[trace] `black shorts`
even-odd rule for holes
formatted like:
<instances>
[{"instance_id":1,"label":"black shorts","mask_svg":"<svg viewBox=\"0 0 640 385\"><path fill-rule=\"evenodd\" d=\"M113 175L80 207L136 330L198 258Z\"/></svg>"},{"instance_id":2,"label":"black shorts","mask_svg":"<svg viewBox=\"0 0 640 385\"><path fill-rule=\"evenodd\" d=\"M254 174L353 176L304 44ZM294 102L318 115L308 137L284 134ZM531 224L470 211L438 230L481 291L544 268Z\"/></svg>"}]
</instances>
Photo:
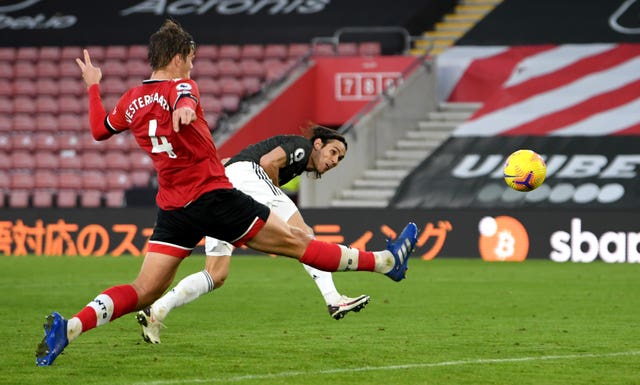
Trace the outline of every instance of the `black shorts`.
<instances>
[{"instance_id":1,"label":"black shorts","mask_svg":"<svg viewBox=\"0 0 640 385\"><path fill-rule=\"evenodd\" d=\"M161 252L185 258L204 236L210 236L240 246L253 237L265 223L270 213L270 209L237 189L217 189L204 194L186 207L174 210L158 210L156 224L149 243L149 251ZM177 251L171 249L182 249L184 253Z\"/></svg>"}]
</instances>

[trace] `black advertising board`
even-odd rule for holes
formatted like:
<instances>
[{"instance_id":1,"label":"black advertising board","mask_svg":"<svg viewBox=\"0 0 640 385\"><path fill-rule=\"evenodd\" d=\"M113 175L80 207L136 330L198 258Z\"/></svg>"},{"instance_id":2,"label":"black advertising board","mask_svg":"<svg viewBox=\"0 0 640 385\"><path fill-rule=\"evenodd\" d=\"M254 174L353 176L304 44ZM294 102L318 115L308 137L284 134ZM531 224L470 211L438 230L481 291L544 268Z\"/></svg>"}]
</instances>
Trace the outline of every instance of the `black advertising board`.
<instances>
[{"instance_id":1,"label":"black advertising board","mask_svg":"<svg viewBox=\"0 0 640 385\"><path fill-rule=\"evenodd\" d=\"M499 208L590 209L621 209L640 208L640 179L637 174L640 163L640 136L582 136L578 137L546 136L492 136L488 137L454 137L449 139L410 173L403 181L390 203L390 207L401 208ZM503 180L503 164L510 153L519 149L531 149L542 155L547 163L547 177L542 186L533 191L524 193L510 189Z\"/></svg>"},{"instance_id":2,"label":"black advertising board","mask_svg":"<svg viewBox=\"0 0 640 385\"><path fill-rule=\"evenodd\" d=\"M640 42L640 1L633 0L505 0L460 39L456 41L456 45L524 45L547 44L579 44L605 42L603 43Z\"/></svg>"},{"instance_id":3,"label":"black advertising board","mask_svg":"<svg viewBox=\"0 0 640 385\"><path fill-rule=\"evenodd\" d=\"M390 26L403 27L413 34L418 34L427 29L454 6L455 0L376 0L351 0L347 1L331 0L168 0L108 1L102 2L76 1L16 0L0 2L0 46L87 45L146 44L150 34L156 30L166 18L171 17L185 26L198 42L210 44L278 43L301 42L308 43L314 37L331 35L339 28L357 26Z\"/></svg>"},{"instance_id":4,"label":"black advertising board","mask_svg":"<svg viewBox=\"0 0 640 385\"><path fill-rule=\"evenodd\" d=\"M430 260L437 258L481 258L487 261L519 262L528 259L548 259L558 262L581 262L640 263L640 225L637 220L640 210L494 209L427 210L423 209L307 209L301 211L306 221L314 230L317 239L369 250L384 249L386 238L394 238L410 220L415 222L419 229L418 241L413 257L417 259ZM12 209L3 210L0 220L0 256L57 255L96 257L143 256L146 251L146 242L151 233L155 214L154 208L141 209L23 210ZM236 251L237 255L257 253L241 247ZM202 256L204 249L200 246L194 250L193 256Z\"/></svg>"}]
</instances>

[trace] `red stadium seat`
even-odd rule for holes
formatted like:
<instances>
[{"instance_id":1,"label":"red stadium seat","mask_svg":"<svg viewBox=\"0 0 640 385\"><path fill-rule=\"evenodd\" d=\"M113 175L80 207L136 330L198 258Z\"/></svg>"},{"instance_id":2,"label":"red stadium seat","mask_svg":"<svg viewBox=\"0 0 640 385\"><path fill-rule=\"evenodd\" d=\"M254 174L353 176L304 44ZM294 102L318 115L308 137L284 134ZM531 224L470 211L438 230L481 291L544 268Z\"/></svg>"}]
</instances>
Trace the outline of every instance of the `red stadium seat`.
<instances>
[{"instance_id":1,"label":"red stadium seat","mask_svg":"<svg viewBox=\"0 0 640 385\"><path fill-rule=\"evenodd\" d=\"M135 139L133 137L128 131L124 132L113 136L107 140L101 143L104 147L105 151L121 153L123 157L127 155L130 149L136 147Z\"/></svg>"},{"instance_id":2,"label":"red stadium seat","mask_svg":"<svg viewBox=\"0 0 640 385\"><path fill-rule=\"evenodd\" d=\"M56 206L62 208L72 208L78 206L78 199L76 190L58 190L56 196L57 196L56 201Z\"/></svg>"},{"instance_id":3,"label":"red stadium seat","mask_svg":"<svg viewBox=\"0 0 640 385\"><path fill-rule=\"evenodd\" d=\"M359 54L358 51L358 45L357 43L347 42L342 42L344 43L339 43L337 49L337 54L341 56L356 56Z\"/></svg>"},{"instance_id":4,"label":"red stadium seat","mask_svg":"<svg viewBox=\"0 0 640 385\"><path fill-rule=\"evenodd\" d=\"M106 172L106 190L125 190L131 188L132 182L128 172L121 170L111 170Z\"/></svg>"},{"instance_id":5,"label":"red stadium seat","mask_svg":"<svg viewBox=\"0 0 640 385\"><path fill-rule=\"evenodd\" d=\"M219 47L218 54L218 58L221 59L227 59L238 60L240 57L241 52L241 48L239 45L227 44L226 45L222 45Z\"/></svg>"},{"instance_id":6,"label":"red stadium seat","mask_svg":"<svg viewBox=\"0 0 640 385\"><path fill-rule=\"evenodd\" d=\"M286 69L286 65L283 61L276 59L268 59L263 62L263 66L265 69L265 79L268 81L272 81L277 79L284 75Z\"/></svg>"},{"instance_id":7,"label":"red stadium seat","mask_svg":"<svg viewBox=\"0 0 640 385\"><path fill-rule=\"evenodd\" d=\"M49 151L53 152L59 150L57 140L57 136L49 132L37 132L35 135L35 146L36 154L42 151Z\"/></svg>"},{"instance_id":8,"label":"red stadium seat","mask_svg":"<svg viewBox=\"0 0 640 385\"><path fill-rule=\"evenodd\" d=\"M129 60L142 60L146 62L146 61L148 57L148 50L147 46L143 45L132 45L128 47L128 54L127 56Z\"/></svg>"},{"instance_id":9,"label":"red stadium seat","mask_svg":"<svg viewBox=\"0 0 640 385\"><path fill-rule=\"evenodd\" d=\"M269 44L265 46L264 59L283 59L287 58L287 46L284 44Z\"/></svg>"},{"instance_id":10,"label":"red stadium seat","mask_svg":"<svg viewBox=\"0 0 640 385\"><path fill-rule=\"evenodd\" d=\"M127 171L131 168L131 164L129 163L129 159L126 152L118 151L109 151L104 154L103 161L103 167L108 170L114 170Z\"/></svg>"},{"instance_id":11,"label":"red stadium seat","mask_svg":"<svg viewBox=\"0 0 640 385\"><path fill-rule=\"evenodd\" d=\"M34 100L31 96L17 96L14 99L14 112L17 113L32 114L36 113L36 104Z\"/></svg>"},{"instance_id":12,"label":"red stadium seat","mask_svg":"<svg viewBox=\"0 0 640 385\"><path fill-rule=\"evenodd\" d=\"M39 54L39 50L37 47L29 46L25 46L21 47L18 47L17 50L15 59L18 60L22 60L35 62L38 58Z\"/></svg>"},{"instance_id":13,"label":"red stadium seat","mask_svg":"<svg viewBox=\"0 0 640 385\"><path fill-rule=\"evenodd\" d=\"M76 171L60 171L58 177L58 188L65 190L78 190L82 188L82 178L80 173Z\"/></svg>"},{"instance_id":14,"label":"red stadium seat","mask_svg":"<svg viewBox=\"0 0 640 385\"><path fill-rule=\"evenodd\" d=\"M201 97L200 103L205 113L212 113L217 115L221 114L223 110L221 100L213 96L208 97Z\"/></svg>"},{"instance_id":15,"label":"red stadium seat","mask_svg":"<svg viewBox=\"0 0 640 385\"><path fill-rule=\"evenodd\" d=\"M264 56L264 51L265 49L263 45L255 44L246 44L241 47L240 59L249 59L262 60Z\"/></svg>"},{"instance_id":16,"label":"red stadium seat","mask_svg":"<svg viewBox=\"0 0 640 385\"><path fill-rule=\"evenodd\" d=\"M34 189L48 189L52 190L58 188L58 175L55 171L49 170L36 170L34 174Z\"/></svg>"},{"instance_id":17,"label":"red stadium seat","mask_svg":"<svg viewBox=\"0 0 640 385\"><path fill-rule=\"evenodd\" d=\"M259 77L258 77L248 76L250 77L245 77L241 79L242 84L245 89L245 93L250 96L250 95L254 95L260 92L262 87L262 83Z\"/></svg>"},{"instance_id":18,"label":"red stadium seat","mask_svg":"<svg viewBox=\"0 0 640 385\"><path fill-rule=\"evenodd\" d=\"M13 189L18 190L22 189L27 190L33 189L35 185L34 176L30 171L23 171L21 170L16 172L12 172L10 175L10 187L13 191Z\"/></svg>"},{"instance_id":19,"label":"red stadium seat","mask_svg":"<svg viewBox=\"0 0 640 385\"><path fill-rule=\"evenodd\" d=\"M220 84L217 80L208 77L204 77L198 81L198 85L201 95L209 94L217 96L221 94L221 88Z\"/></svg>"},{"instance_id":20,"label":"red stadium seat","mask_svg":"<svg viewBox=\"0 0 640 385\"><path fill-rule=\"evenodd\" d=\"M126 206L125 197L125 192L122 190L109 190L104 194L105 206L111 208L118 208Z\"/></svg>"},{"instance_id":21,"label":"red stadium seat","mask_svg":"<svg viewBox=\"0 0 640 385\"><path fill-rule=\"evenodd\" d=\"M86 208L96 208L102 206L102 192L95 190L84 190L80 192L80 206Z\"/></svg>"},{"instance_id":22,"label":"red stadium seat","mask_svg":"<svg viewBox=\"0 0 640 385\"><path fill-rule=\"evenodd\" d=\"M13 47L0 47L0 61L12 62L15 60L16 56L16 49Z\"/></svg>"},{"instance_id":23,"label":"red stadium seat","mask_svg":"<svg viewBox=\"0 0 640 385\"><path fill-rule=\"evenodd\" d=\"M14 111L14 107L13 100L11 97L5 96L0 96L0 114L4 114L6 118L7 116L5 115L12 115Z\"/></svg>"},{"instance_id":24,"label":"red stadium seat","mask_svg":"<svg viewBox=\"0 0 640 385\"><path fill-rule=\"evenodd\" d=\"M62 50L61 47L53 46L44 46L39 48L38 56L38 60L51 61L58 61L61 57Z\"/></svg>"},{"instance_id":25,"label":"red stadium seat","mask_svg":"<svg viewBox=\"0 0 640 385\"><path fill-rule=\"evenodd\" d=\"M79 154L72 150L62 150L60 153L58 167L62 170L80 170L82 167L82 160Z\"/></svg>"},{"instance_id":26,"label":"red stadium seat","mask_svg":"<svg viewBox=\"0 0 640 385\"><path fill-rule=\"evenodd\" d=\"M31 154L31 152L24 150L16 150L11 153L11 164L14 170L26 170L30 171L34 169L36 164L34 155Z\"/></svg>"},{"instance_id":27,"label":"red stadium seat","mask_svg":"<svg viewBox=\"0 0 640 385\"><path fill-rule=\"evenodd\" d=\"M221 102L224 110L229 113L233 113L239 110L240 104L240 97L236 95L233 95L229 94L227 95L223 95L221 98Z\"/></svg>"},{"instance_id":28,"label":"red stadium seat","mask_svg":"<svg viewBox=\"0 0 640 385\"><path fill-rule=\"evenodd\" d=\"M2 151L4 152L0 152L0 170L11 170L12 168L12 160L11 155L6 152Z\"/></svg>"},{"instance_id":29,"label":"red stadium seat","mask_svg":"<svg viewBox=\"0 0 640 385\"><path fill-rule=\"evenodd\" d=\"M59 105L59 113L74 113L78 114L84 112L84 106L85 100L81 99L76 96L66 95L61 95L58 101Z\"/></svg>"},{"instance_id":30,"label":"red stadium seat","mask_svg":"<svg viewBox=\"0 0 640 385\"><path fill-rule=\"evenodd\" d=\"M142 170L135 170L130 173L130 178L132 183L132 187L148 187L150 183L151 177L151 173L150 171Z\"/></svg>"},{"instance_id":31,"label":"red stadium seat","mask_svg":"<svg viewBox=\"0 0 640 385\"><path fill-rule=\"evenodd\" d=\"M309 44L299 43L291 43L288 47L287 58L292 59L297 59L303 56L308 54L310 51L310 46Z\"/></svg>"},{"instance_id":32,"label":"red stadium seat","mask_svg":"<svg viewBox=\"0 0 640 385\"><path fill-rule=\"evenodd\" d=\"M56 62L50 61L38 61L36 65L36 76L40 78L44 77L51 78L58 78L60 74L60 70L59 66Z\"/></svg>"},{"instance_id":33,"label":"red stadium seat","mask_svg":"<svg viewBox=\"0 0 640 385\"><path fill-rule=\"evenodd\" d=\"M31 79L16 79L13 83L13 94L16 96L26 96L33 97L39 93L37 86L35 81Z\"/></svg>"},{"instance_id":34,"label":"red stadium seat","mask_svg":"<svg viewBox=\"0 0 640 385\"><path fill-rule=\"evenodd\" d=\"M82 149L81 145L80 136L78 133L70 132L62 132L58 138L58 145L61 150L70 150L76 152Z\"/></svg>"},{"instance_id":35,"label":"red stadium seat","mask_svg":"<svg viewBox=\"0 0 640 385\"><path fill-rule=\"evenodd\" d=\"M123 61L115 59L107 59L101 66L102 73L105 77L102 83L106 80L115 77L126 78L128 74L126 65Z\"/></svg>"},{"instance_id":36,"label":"red stadium seat","mask_svg":"<svg viewBox=\"0 0 640 385\"><path fill-rule=\"evenodd\" d=\"M359 55L364 56L376 56L381 55L381 44L378 42L361 42L358 47L358 51Z\"/></svg>"},{"instance_id":37,"label":"red stadium seat","mask_svg":"<svg viewBox=\"0 0 640 385\"><path fill-rule=\"evenodd\" d=\"M35 85L38 94L42 95L53 96L57 96L59 93L59 83L54 78L50 78L46 77L47 78L41 78L36 81ZM35 96L35 93L31 94Z\"/></svg>"},{"instance_id":38,"label":"red stadium seat","mask_svg":"<svg viewBox=\"0 0 640 385\"><path fill-rule=\"evenodd\" d=\"M14 89L13 82L7 79L2 79L4 78L0 77L0 95L5 96L9 96L13 97L14 95Z\"/></svg>"},{"instance_id":39,"label":"red stadium seat","mask_svg":"<svg viewBox=\"0 0 640 385\"><path fill-rule=\"evenodd\" d=\"M82 188L86 190L93 190L104 191L107 185L104 172L95 170L84 170L81 175L82 183Z\"/></svg>"},{"instance_id":40,"label":"red stadium seat","mask_svg":"<svg viewBox=\"0 0 640 385\"><path fill-rule=\"evenodd\" d=\"M105 59L109 60L110 59L117 59L123 61L127 60L129 56L129 47L122 45L111 45L106 47L105 52Z\"/></svg>"},{"instance_id":41,"label":"red stadium seat","mask_svg":"<svg viewBox=\"0 0 640 385\"><path fill-rule=\"evenodd\" d=\"M130 59L126 64L126 68L128 77L135 77L141 80L147 79L151 73L151 69L147 62L143 60L137 59Z\"/></svg>"},{"instance_id":42,"label":"red stadium seat","mask_svg":"<svg viewBox=\"0 0 640 385\"><path fill-rule=\"evenodd\" d=\"M75 78L81 81L83 80L78 77L82 74L77 64L74 60L70 59L63 59L59 64L59 73L60 77Z\"/></svg>"},{"instance_id":43,"label":"red stadium seat","mask_svg":"<svg viewBox=\"0 0 640 385\"><path fill-rule=\"evenodd\" d=\"M238 62L233 60L226 59L219 60L217 65L219 72L219 77L238 77L242 75L242 71L240 67Z\"/></svg>"},{"instance_id":44,"label":"red stadium seat","mask_svg":"<svg viewBox=\"0 0 640 385\"><path fill-rule=\"evenodd\" d=\"M197 65L195 66L192 74L195 79L198 79L198 82L202 81L204 78L211 77L218 77L220 72L218 66L215 61L210 60L206 59L201 59L203 60L198 60Z\"/></svg>"},{"instance_id":45,"label":"red stadium seat","mask_svg":"<svg viewBox=\"0 0 640 385\"><path fill-rule=\"evenodd\" d=\"M54 203L54 190L35 190L32 194L32 203L33 207L38 208L48 208L53 207Z\"/></svg>"},{"instance_id":46,"label":"red stadium seat","mask_svg":"<svg viewBox=\"0 0 640 385\"><path fill-rule=\"evenodd\" d=\"M337 51L333 44L325 43L319 43L321 44L317 44L313 45L313 55L318 56L333 56L337 54Z\"/></svg>"},{"instance_id":47,"label":"red stadium seat","mask_svg":"<svg viewBox=\"0 0 640 385\"><path fill-rule=\"evenodd\" d=\"M11 137L12 147L13 151L33 151L36 147L36 143L32 133L15 132Z\"/></svg>"},{"instance_id":48,"label":"red stadium seat","mask_svg":"<svg viewBox=\"0 0 640 385\"><path fill-rule=\"evenodd\" d=\"M56 170L59 168L59 157L55 154L51 152L44 151L40 151L35 154L35 165L36 169L43 170L47 169Z\"/></svg>"},{"instance_id":49,"label":"red stadium seat","mask_svg":"<svg viewBox=\"0 0 640 385\"><path fill-rule=\"evenodd\" d=\"M36 113L40 114L45 113L57 114L59 110L59 106L56 100L53 96L47 95L38 96L36 100Z\"/></svg>"},{"instance_id":50,"label":"red stadium seat","mask_svg":"<svg viewBox=\"0 0 640 385\"><path fill-rule=\"evenodd\" d=\"M65 132L75 132L82 133L89 130L88 125L88 117L82 116L78 114L72 113L62 113L57 116L58 124L58 130Z\"/></svg>"},{"instance_id":51,"label":"red stadium seat","mask_svg":"<svg viewBox=\"0 0 640 385\"><path fill-rule=\"evenodd\" d=\"M61 62L66 61L73 61L77 58L83 58L83 55L82 48L78 46L64 46L61 48L60 59Z\"/></svg>"},{"instance_id":52,"label":"red stadium seat","mask_svg":"<svg viewBox=\"0 0 640 385\"><path fill-rule=\"evenodd\" d=\"M96 64L100 65L101 62L105 59L105 55L106 49L104 46L92 45L86 47L91 57L92 61L94 65ZM82 53L80 57L81 58L83 58Z\"/></svg>"},{"instance_id":53,"label":"red stadium seat","mask_svg":"<svg viewBox=\"0 0 640 385\"><path fill-rule=\"evenodd\" d=\"M83 150L83 152L80 156L81 165L82 169L87 170L101 170L105 169L105 162L104 158L101 153L94 151Z\"/></svg>"},{"instance_id":54,"label":"red stadium seat","mask_svg":"<svg viewBox=\"0 0 640 385\"><path fill-rule=\"evenodd\" d=\"M58 132L58 119L55 115L51 114L39 114L36 118L35 123L37 131L44 132Z\"/></svg>"},{"instance_id":55,"label":"red stadium seat","mask_svg":"<svg viewBox=\"0 0 640 385\"><path fill-rule=\"evenodd\" d=\"M264 78L265 74L265 67L261 63L256 60L250 59L244 59L246 60L241 60L239 66L240 66L241 76L246 77L253 77Z\"/></svg>"},{"instance_id":56,"label":"red stadium seat","mask_svg":"<svg viewBox=\"0 0 640 385\"><path fill-rule=\"evenodd\" d=\"M0 150L3 154L8 156L12 149L12 144L11 137L7 134L2 134L4 135L0 135Z\"/></svg>"},{"instance_id":57,"label":"red stadium seat","mask_svg":"<svg viewBox=\"0 0 640 385\"><path fill-rule=\"evenodd\" d=\"M105 142L100 141L96 141L93 137L90 132L82 132L79 136L81 143L81 147L83 152L91 152L100 153L106 150Z\"/></svg>"},{"instance_id":58,"label":"red stadium seat","mask_svg":"<svg viewBox=\"0 0 640 385\"><path fill-rule=\"evenodd\" d=\"M23 78L30 79L36 79L37 75L36 65L31 61L27 61L21 60L23 61L15 61L14 64L13 76L19 79Z\"/></svg>"},{"instance_id":59,"label":"red stadium seat","mask_svg":"<svg viewBox=\"0 0 640 385\"><path fill-rule=\"evenodd\" d=\"M14 208L25 208L29 207L30 192L27 190L15 190L13 189L9 191L9 207Z\"/></svg>"},{"instance_id":60,"label":"red stadium seat","mask_svg":"<svg viewBox=\"0 0 640 385\"><path fill-rule=\"evenodd\" d=\"M139 149L135 149L137 150L132 150L128 156L129 158L129 162L131 166L131 170L137 170L150 171L154 170L153 164L151 159L146 153Z\"/></svg>"},{"instance_id":61,"label":"red stadium seat","mask_svg":"<svg viewBox=\"0 0 640 385\"><path fill-rule=\"evenodd\" d=\"M119 96L127 90L127 87L124 79L117 77L110 77L103 80L100 85L100 89L103 94L114 94Z\"/></svg>"},{"instance_id":62,"label":"red stadium seat","mask_svg":"<svg viewBox=\"0 0 640 385\"><path fill-rule=\"evenodd\" d=\"M14 68L11 63L13 62L11 61L0 61L0 79L5 79L10 80L8 79L13 79Z\"/></svg>"},{"instance_id":63,"label":"red stadium seat","mask_svg":"<svg viewBox=\"0 0 640 385\"><path fill-rule=\"evenodd\" d=\"M0 132L6 133L12 130L13 124L13 120L11 117L4 115L0 115ZM0 141L3 139L8 139L6 135L0 135ZM2 144L0 142L0 149L2 148Z\"/></svg>"},{"instance_id":64,"label":"red stadium seat","mask_svg":"<svg viewBox=\"0 0 640 385\"><path fill-rule=\"evenodd\" d=\"M23 113L20 111L14 111L17 113L13 116L12 129L14 131L27 131L31 132L36 130L36 124L35 120L33 116L33 111L31 114Z\"/></svg>"},{"instance_id":65,"label":"red stadium seat","mask_svg":"<svg viewBox=\"0 0 640 385\"><path fill-rule=\"evenodd\" d=\"M243 85L238 79L230 77L220 78L219 82L221 87L221 93L224 97L224 95L234 95L240 97L244 96L245 90Z\"/></svg>"},{"instance_id":66,"label":"red stadium seat","mask_svg":"<svg viewBox=\"0 0 640 385\"><path fill-rule=\"evenodd\" d=\"M87 93L85 84L82 79L65 77L58 80L58 90L59 94L64 95L74 95L72 96L83 95L83 96Z\"/></svg>"},{"instance_id":67,"label":"red stadium seat","mask_svg":"<svg viewBox=\"0 0 640 385\"><path fill-rule=\"evenodd\" d=\"M214 60L218 58L218 50L219 52L218 46L214 45L206 44L208 45L198 45L196 49L196 56L195 56L199 63L201 59L212 59Z\"/></svg>"},{"instance_id":68,"label":"red stadium seat","mask_svg":"<svg viewBox=\"0 0 640 385\"><path fill-rule=\"evenodd\" d=\"M0 169L0 205L4 204L3 203L4 197L4 192L8 191L10 188L10 175L8 171Z\"/></svg>"}]
</instances>

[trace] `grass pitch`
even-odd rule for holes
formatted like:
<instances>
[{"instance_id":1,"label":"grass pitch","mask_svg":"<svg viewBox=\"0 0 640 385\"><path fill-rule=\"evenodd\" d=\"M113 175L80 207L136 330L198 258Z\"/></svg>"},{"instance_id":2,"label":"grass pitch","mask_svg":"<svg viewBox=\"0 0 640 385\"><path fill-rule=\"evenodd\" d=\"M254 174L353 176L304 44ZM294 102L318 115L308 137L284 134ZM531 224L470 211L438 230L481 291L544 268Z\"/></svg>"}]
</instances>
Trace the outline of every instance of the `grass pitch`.
<instances>
[{"instance_id":1,"label":"grass pitch","mask_svg":"<svg viewBox=\"0 0 640 385\"><path fill-rule=\"evenodd\" d=\"M238 256L233 259L230 277L223 288L173 312L166 321L160 346L143 343L133 313L85 334L72 343L51 367L35 367L34 349L42 336L43 317L55 309L67 317L79 310L105 287L132 281L138 270L141 258L21 257L0 257L0 340L1 384L163 385L212 384L535 384L640 384L640 342L638 324L640 317L640 264L559 264L547 261L528 261L524 263L489 263L468 259L441 259L430 261L411 260L408 278L398 284L379 274L355 272L334 274L337 287L346 295L369 294L373 300L362 312L350 314L338 322L330 318L316 287L298 262L284 258ZM177 279L203 268L204 257L191 256L182 264Z\"/></svg>"}]
</instances>

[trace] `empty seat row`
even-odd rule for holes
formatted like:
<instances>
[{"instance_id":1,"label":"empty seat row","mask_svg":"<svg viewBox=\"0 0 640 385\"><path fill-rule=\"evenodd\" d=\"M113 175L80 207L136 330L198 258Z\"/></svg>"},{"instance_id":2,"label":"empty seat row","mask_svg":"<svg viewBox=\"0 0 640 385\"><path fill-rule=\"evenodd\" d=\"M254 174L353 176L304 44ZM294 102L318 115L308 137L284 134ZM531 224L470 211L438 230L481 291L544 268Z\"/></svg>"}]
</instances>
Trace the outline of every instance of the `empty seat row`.
<instances>
[{"instance_id":1,"label":"empty seat row","mask_svg":"<svg viewBox=\"0 0 640 385\"><path fill-rule=\"evenodd\" d=\"M104 192L96 190L85 190L81 191L69 190L60 190L56 191L42 190L12 190L6 193L0 192L0 207L23 208L33 207L38 208L49 208L53 207L64 208L91 208L104 207L117 208L126 206L125 190L109 190Z\"/></svg>"},{"instance_id":2,"label":"empty seat row","mask_svg":"<svg viewBox=\"0 0 640 385\"><path fill-rule=\"evenodd\" d=\"M234 59L249 58L253 59L276 58L282 59L299 57L307 54L313 48L315 55L379 55L381 51L380 42L343 42L335 46L328 44L320 44L312 46L304 43L276 44L247 44L241 45L227 44L221 45L201 44L196 47L196 58L225 59ZM47 46L43 47L0 47L0 61L13 61L17 60L30 61L72 61L83 56L83 47L77 46L66 46L62 47ZM86 46L94 60L127 60L131 59L142 60L147 60L147 47L143 45L113 45L109 46Z\"/></svg>"},{"instance_id":3,"label":"empty seat row","mask_svg":"<svg viewBox=\"0 0 640 385\"><path fill-rule=\"evenodd\" d=\"M58 152L46 151L39 151L34 153L23 150L17 150L10 153L0 153L0 170L105 170L136 171L140 170L150 172L154 170L151 159L141 151L124 152L118 151L110 151L103 154L95 151L86 151L81 153L77 153L73 151L62 151Z\"/></svg>"}]
</instances>

